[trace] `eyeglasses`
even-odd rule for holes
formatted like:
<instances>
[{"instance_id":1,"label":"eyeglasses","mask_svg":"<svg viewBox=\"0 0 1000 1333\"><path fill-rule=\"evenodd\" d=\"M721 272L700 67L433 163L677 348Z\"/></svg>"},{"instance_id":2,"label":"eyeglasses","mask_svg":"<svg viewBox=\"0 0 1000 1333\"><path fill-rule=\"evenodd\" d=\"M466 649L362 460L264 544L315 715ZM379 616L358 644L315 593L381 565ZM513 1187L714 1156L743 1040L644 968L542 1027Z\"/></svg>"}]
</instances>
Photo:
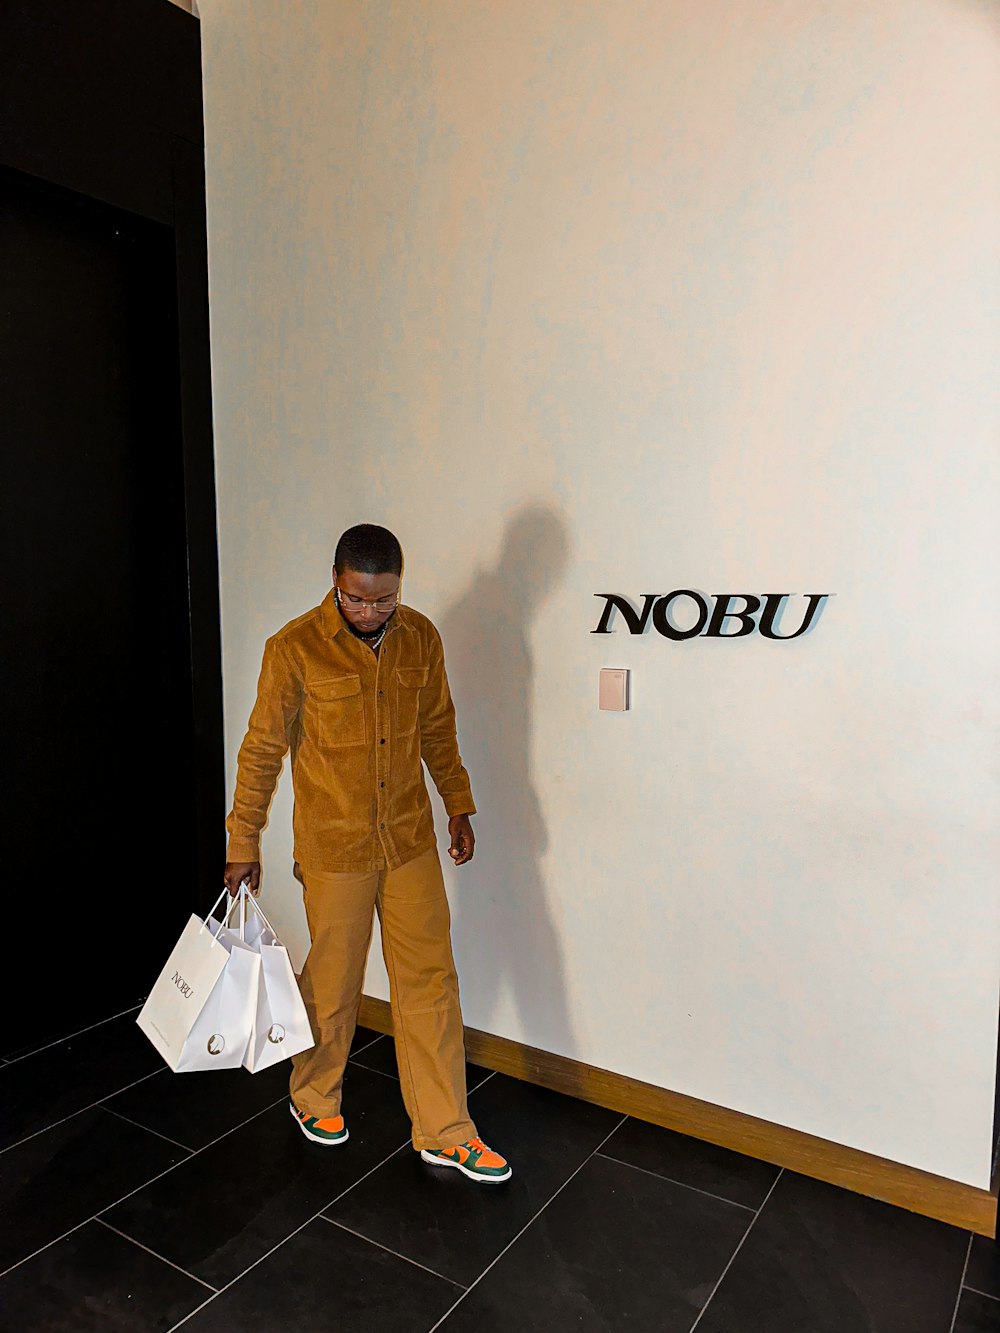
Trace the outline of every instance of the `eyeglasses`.
<instances>
[{"instance_id":1,"label":"eyeglasses","mask_svg":"<svg viewBox=\"0 0 1000 1333\"><path fill-rule=\"evenodd\" d=\"M395 609L398 604L398 595L385 597L370 601L348 594L343 594L338 586L336 590L336 597L339 607L353 611L360 611L366 608L370 608L379 614L389 612Z\"/></svg>"}]
</instances>

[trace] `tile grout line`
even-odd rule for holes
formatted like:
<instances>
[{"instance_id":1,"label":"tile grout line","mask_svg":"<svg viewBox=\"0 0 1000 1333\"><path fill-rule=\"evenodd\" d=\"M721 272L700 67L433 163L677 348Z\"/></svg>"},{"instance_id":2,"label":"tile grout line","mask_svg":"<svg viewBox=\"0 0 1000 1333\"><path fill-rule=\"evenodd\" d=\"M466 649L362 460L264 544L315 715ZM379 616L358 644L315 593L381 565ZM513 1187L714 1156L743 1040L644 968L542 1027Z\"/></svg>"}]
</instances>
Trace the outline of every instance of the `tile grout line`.
<instances>
[{"instance_id":1,"label":"tile grout line","mask_svg":"<svg viewBox=\"0 0 1000 1333\"><path fill-rule=\"evenodd\" d=\"M110 1107L100 1104L97 1109L102 1109L115 1116L123 1121L152 1134L192 1155L197 1151L145 1125L126 1116Z\"/></svg>"},{"instance_id":2,"label":"tile grout line","mask_svg":"<svg viewBox=\"0 0 1000 1333\"><path fill-rule=\"evenodd\" d=\"M188 1150L192 1158L196 1156L212 1147L216 1144L220 1142L231 1134L242 1128L261 1116L272 1110L280 1104L287 1101L287 1094L281 1094L283 1095L250 1116L245 1120L241 1121L237 1124L231 1126L221 1134L217 1136L197 1149L193 1150ZM147 1128L147 1127L134 1122L141 1128ZM175 1167L170 1167L167 1171L175 1169ZM132 1191L129 1195L123 1197L128 1197L136 1191ZM183 1162L174 1165L179 1166L183 1164ZM143 1185L138 1188L144 1188ZM165 1172L161 1174L167 1174ZM151 1181L146 1183L152 1183ZM122 1200L117 1201L121 1202Z\"/></svg>"},{"instance_id":3,"label":"tile grout line","mask_svg":"<svg viewBox=\"0 0 1000 1333\"><path fill-rule=\"evenodd\" d=\"M389 1079L399 1084L400 1080L397 1075L390 1074L383 1070L376 1069L365 1064L356 1057L350 1057L348 1063L365 1070ZM485 1085L489 1080L495 1076L496 1071L489 1071L483 1079L475 1084L467 1090L467 1096L477 1091Z\"/></svg>"},{"instance_id":4,"label":"tile grout line","mask_svg":"<svg viewBox=\"0 0 1000 1333\"><path fill-rule=\"evenodd\" d=\"M355 1052L349 1053L348 1060L353 1059L355 1055L361 1054L382 1039L387 1034L376 1034L376 1036L369 1042L362 1046Z\"/></svg>"},{"instance_id":5,"label":"tile grout line","mask_svg":"<svg viewBox=\"0 0 1000 1333\"><path fill-rule=\"evenodd\" d=\"M67 1238L93 1221L98 1220L98 1214L87 1218L51 1240L0 1272L0 1280L19 1267L35 1258L49 1248Z\"/></svg>"},{"instance_id":6,"label":"tile grout line","mask_svg":"<svg viewBox=\"0 0 1000 1333\"><path fill-rule=\"evenodd\" d=\"M10 1064L16 1063L50 1049L83 1034L123 1016L137 1011L143 1007L140 1003L88 1026L66 1035L20 1055L9 1057L3 1057L4 1062Z\"/></svg>"},{"instance_id":7,"label":"tile grout line","mask_svg":"<svg viewBox=\"0 0 1000 1333\"><path fill-rule=\"evenodd\" d=\"M144 1251L153 1257L214 1293L218 1290L195 1275L182 1268L142 1243L113 1226L102 1218L98 1216L92 1220L117 1235L124 1240Z\"/></svg>"},{"instance_id":8,"label":"tile grout line","mask_svg":"<svg viewBox=\"0 0 1000 1333\"><path fill-rule=\"evenodd\" d=\"M38 1136L90 1110L101 1107L105 1101L164 1072L162 1069L158 1069L123 1087L114 1089L103 1097L60 1118L47 1124L41 1129L37 1130L10 1144L0 1150L0 1155L10 1151Z\"/></svg>"},{"instance_id":9,"label":"tile grout line","mask_svg":"<svg viewBox=\"0 0 1000 1333\"><path fill-rule=\"evenodd\" d=\"M958 1286L952 1318L949 1327L948 1333L953 1333L959 1310L973 1242L973 1234L970 1233L961 1277Z\"/></svg>"},{"instance_id":10,"label":"tile grout line","mask_svg":"<svg viewBox=\"0 0 1000 1333\"><path fill-rule=\"evenodd\" d=\"M462 1284L439 1273L423 1264L397 1252L365 1235L321 1214L318 1220L324 1221L399 1259L415 1266L429 1274L436 1277L461 1290L465 1290Z\"/></svg>"},{"instance_id":11,"label":"tile grout line","mask_svg":"<svg viewBox=\"0 0 1000 1333\"><path fill-rule=\"evenodd\" d=\"M190 1152L188 1156L173 1164L120 1197L105 1205L96 1213L77 1224L0 1272L0 1278L75 1232L91 1221L99 1220L102 1213L109 1211L156 1181L187 1163L202 1152L220 1142L226 1137L279 1104L277 1100L241 1123L232 1127L200 1149ZM279 1101L285 1100L284 1095Z\"/></svg>"},{"instance_id":12,"label":"tile grout line","mask_svg":"<svg viewBox=\"0 0 1000 1333\"><path fill-rule=\"evenodd\" d=\"M262 1263L307 1226L322 1217L323 1213L395 1156L411 1143L409 1138L337 1196L271 1248L225 1285L213 1296L209 1298L170 1328L166 1333L173 1333L213 1301L242 1279L256 1267Z\"/></svg>"},{"instance_id":13,"label":"tile grout line","mask_svg":"<svg viewBox=\"0 0 1000 1333\"><path fill-rule=\"evenodd\" d=\"M672 1177L662 1175L605 1153L598 1152L595 1155L655 1178L678 1186L712 1199L716 1200L752 1213L756 1213L756 1209L752 1207L685 1183Z\"/></svg>"},{"instance_id":14,"label":"tile grout line","mask_svg":"<svg viewBox=\"0 0 1000 1333\"><path fill-rule=\"evenodd\" d=\"M964 1284L960 1289L960 1297L962 1291L965 1290L995 1302L1000 1302L1000 1296L985 1292L973 1287Z\"/></svg>"},{"instance_id":15,"label":"tile grout line","mask_svg":"<svg viewBox=\"0 0 1000 1333\"><path fill-rule=\"evenodd\" d=\"M784 1173L784 1168L782 1168L764 1199L751 1220L743 1236L739 1242L719 1278L713 1287L706 1301L691 1327L688 1333L693 1333L697 1327L738 1255L758 1218Z\"/></svg>"},{"instance_id":16,"label":"tile grout line","mask_svg":"<svg viewBox=\"0 0 1000 1333\"><path fill-rule=\"evenodd\" d=\"M463 1294L430 1329L427 1333L435 1333L475 1288L558 1196L575 1178L628 1119L628 1115L623 1115L621 1119L578 1167L549 1198L538 1211L484 1269Z\"/></svg>"},{"instance_id":17,"label":"tile grout line","mask_svg":"<svg viewBox=\"0 0 1000 1333\"><path fill-rule=\"evenodd\" d=\"M349 1062L359 1068L390 1080L399 1083L398 1079L395 1075L389 1074L382 1070L374 1069L366 1065L355 1059L353 1059Z\"/></svg>"}]
</instances>

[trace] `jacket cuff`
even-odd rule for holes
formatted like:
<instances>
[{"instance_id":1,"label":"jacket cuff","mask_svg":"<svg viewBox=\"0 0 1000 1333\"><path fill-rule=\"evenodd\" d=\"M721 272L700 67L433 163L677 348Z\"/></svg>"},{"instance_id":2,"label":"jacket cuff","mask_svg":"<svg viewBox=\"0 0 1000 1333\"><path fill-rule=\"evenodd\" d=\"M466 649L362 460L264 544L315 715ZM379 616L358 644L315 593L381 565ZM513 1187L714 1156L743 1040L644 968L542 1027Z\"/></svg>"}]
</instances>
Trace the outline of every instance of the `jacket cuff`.
<instances>
[{"instance_id":1,"label":"jacket cuff","mask_svg":"<svg viewBox=\"0 0 1000 1333\"><path fill-rule=\"evenodd\" d=\"M227 863L245 863L257 861L261 859L259 842L234 838L229 841L226 854Z\"/></svg>"},{"instance_id":2,"label":"jacket cuff","mask_svg":"<svg viewBox=\"0 0 1000 1333\"><path fill-rule=\"evenodd\" d=\"M461 814L471 815L476 813L476 807L472 799L471 791L464 794L457 794L442 798L448 818Z\"/></svg>"}]
</instances>

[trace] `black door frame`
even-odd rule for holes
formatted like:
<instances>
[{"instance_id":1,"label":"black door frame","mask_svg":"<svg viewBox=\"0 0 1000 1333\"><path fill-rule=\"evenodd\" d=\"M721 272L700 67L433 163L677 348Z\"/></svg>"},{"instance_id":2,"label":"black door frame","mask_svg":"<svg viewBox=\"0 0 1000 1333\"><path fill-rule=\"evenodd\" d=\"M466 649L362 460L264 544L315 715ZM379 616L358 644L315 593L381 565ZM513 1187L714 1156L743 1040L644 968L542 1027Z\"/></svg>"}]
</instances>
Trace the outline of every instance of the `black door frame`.
<instances>
[{"instance_id":1,"label":"black door frame","mask_svg":"<svg viewBox=\"0 0 1000 1333\"><path fill-rule=\"evenodd\" d=\"M197 879L189 888L206 898L221 881L224 847L225 789L215 473L212 426L200 32L199 21L165 0L87 0L87 5L66 5L54 0L3 0L4 45L0 54L0 169L9 176L166 225L172 231L176 269L176 325L180 387L192 693Z\"/></svg>"}]
</instances>

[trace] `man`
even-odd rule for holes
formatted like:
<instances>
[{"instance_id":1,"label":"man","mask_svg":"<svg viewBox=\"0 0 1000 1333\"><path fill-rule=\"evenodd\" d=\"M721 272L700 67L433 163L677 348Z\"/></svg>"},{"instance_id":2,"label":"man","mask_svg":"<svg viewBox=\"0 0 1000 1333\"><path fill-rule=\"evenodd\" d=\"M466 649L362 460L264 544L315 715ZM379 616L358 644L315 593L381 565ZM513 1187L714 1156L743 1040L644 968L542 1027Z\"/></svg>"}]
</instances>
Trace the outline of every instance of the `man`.
<instances>
[{"instance_id":1,"label":"man","mask_svg":"<svg viewBox=\"0 0 1000 1333\"><path fill-rule=\"evenodd\" d=\"M374 911L378 912L390 989L399 1076L415 1149L430 1163L455 1168L479 1183L499 1183L511 1177L509 1164L480 1140L467 1109L463 1026L450 939L450 918L421 761L425 763L449 814L450 854L457 867L469 863L474 852L472 791L457 748L455 713L446 677L440 636L428 618L398 602L403 559L398 540L385 528L363 523L344 532L336 548L331 591L320 606L295 619L267 641L255 704L239 755L224 882L233 894L244 881L255 894L260 884L260 837L284 754L292 749L295 873L302 883L312 946L301 974L301 988L317 1045L292 1060L290 1111L307 1139L323 1146L340 1146L350 1137L341 1109L341 1088L359 1007Z\"/></svg>"}]
</instances>

